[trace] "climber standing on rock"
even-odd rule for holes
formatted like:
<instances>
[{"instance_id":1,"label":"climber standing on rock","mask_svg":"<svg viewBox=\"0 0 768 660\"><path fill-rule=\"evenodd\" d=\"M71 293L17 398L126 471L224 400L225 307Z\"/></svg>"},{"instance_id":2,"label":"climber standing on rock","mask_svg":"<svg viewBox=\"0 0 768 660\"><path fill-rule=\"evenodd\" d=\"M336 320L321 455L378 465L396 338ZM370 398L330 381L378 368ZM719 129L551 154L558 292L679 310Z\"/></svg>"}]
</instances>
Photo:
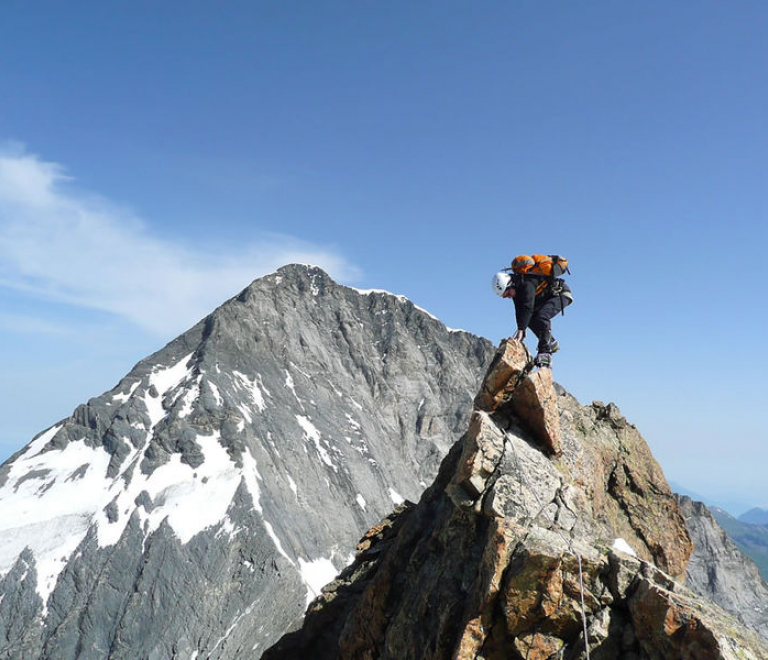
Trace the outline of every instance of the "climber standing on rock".
<instances>
[{"instance_id":1,"label":"climber standing on rock","mask_svg":"<svg viewBox=\"0 0 768 660\"><path fill-rule=\"evenodd\" d=\"M568 261L563 257L556 255L518 255L512 262L511 267L496 273L492 281L493 292L504 298L512 298L514 302L517 326L517 331L513 338L518 341L523 341L529 327L538 339L538 344L535 365L539 367L551 367L551 355L559 349L559 344L551 332L551 320L574 301L570 288L560 276L568 271Z\"/></svg>"}]
</instances>

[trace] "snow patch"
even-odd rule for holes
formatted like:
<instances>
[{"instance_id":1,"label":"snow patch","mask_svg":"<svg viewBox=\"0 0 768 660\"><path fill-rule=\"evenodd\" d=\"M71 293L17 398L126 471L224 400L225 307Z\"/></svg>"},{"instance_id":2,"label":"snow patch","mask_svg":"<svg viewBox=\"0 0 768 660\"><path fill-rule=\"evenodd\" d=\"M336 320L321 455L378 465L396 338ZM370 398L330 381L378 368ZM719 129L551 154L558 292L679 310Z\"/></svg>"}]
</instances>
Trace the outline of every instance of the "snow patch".
<instances>
[{"instance_id":1,"label":"snow patch","mask_svg":"<svg viewBox=\"0 0 768 660\"><path fill-rule=\"evenodd\" d=\"M184 545L198 533L225 521L228 508L241 481L242 475L221 443L218 431L209 436L198 435L196 439L204 456L204 462L196 468L181 462L181 454L174 454L167 463L155 469L151 475L147 476L138 471L126 488L120 479L104 492L99 510L116 497L119 511L137 511L148 535L155 531L166 520L175 534ZM98 520L98 540L100 547L111 546L119 540L130 517L130 512L111 524L104 513L100 513ZM135 500L143 491L147 492L154 505L150 512L135 504Z\"/></svg>"},{"instance_id":2,"label":"snow patch","mask_svg":"<svg viewBox=\"0 0 768 660\"><path fill-rule=\"evenodd\" d=\"M615 539L612 545L613 549L618 551L632 556L637 557L636 553L626 540L620 537Z\"/></svg>"},{"instance_id":3,"label":"snow patch","mask_svg":"<svg viewBox=\"0 0 768 660\"><path fill-rule=\"evenodd\" d=\"M231 539L237 535L241 530L241 528L236 528L233 522L227 514L221 524L221 528L218 533L217 531L216 538L218 538L225 535Z\"/></svg>"},{"instance_id":4,"label":"snow patch","mask_svg":"<svg viewBox=\"0 0 768 660\"><path fill-rule=\"evenodd\" d=\"M63 423L52 427L44 432L32 442L29 445L26 450L18 460L26 460L37 455L58 432L63 427Z\"/></svg>"},{"instance_id":5,"label":"snow patch","mask_svg":"<svg viewBox=\"0 0 768 660\"><path fill-rule=\"evenodd\" d=\"M257 462L248 449L242 455L243 467L243 479L252 498L254 507L260 514L263 512L260 500L260 489L257 481L262 479L258 469Z\"/></svg>"},{"instance_id":6,"label":"snow patch","mask_svg":"<svg viewBox=\"0 0 768 660\"><path fill-rule=\"evenodd\" d=\"M304 410L304 406L302 401L298 395L295 389L295 383L293 378L289 371L285 370L286 377L285 382L285 387L291 390L294 397L301 406L302 410Z\"/></svg>"},{"instance_id":7,"label":"snow patch","mask_svg":"<svg viewBox=\"0 0 768 660\"><path fill-rule=\"evenodd\" d=\"M223 403L223 399L216 384L210 381L206 381L216 401L217 407L221 407Z\"/></svg>"},{"instance_id":8,"label":"snow patch","mask_svg":"<svg viewBox=\"0 0 768 660\"><path fill-rule=\"evenodd\" d=\"M392 502L397 506L401 505L405 501L403 497L398 494L394 489L390 487L389 490L389 495Z\"/></svg>"},{"instance_id":9,"label":"snow patch","mask_svg":"<svg viewBox=\"0 0 768 660\"><path fill-rule=\"evenodd\" d=\"M275 533L273 527L268 521L264 520L264 524L270 537L279 553L292 565L295 565L292 559L288 555L283 548L282 544L280 540Z\"/></svg>"},{"instance_id":10,"label":"snow patch","mask_svg":"<svg viewBox=\"0 0 768 660\"><path fill-rule=\"evenodd\" d=\"M246 421L251 425L253 420L248 407L244 404L239 404L238 408L243 416L244 420L241 420L240 424L242 424L242 428L239 427L241 431L244 427Z\"/></svg>"},{"instance_id":11,"label":"snow patch","mask_svg":"<svg viewBox=\"0 0 768 660\"><path fill-rule=\"evenodd\" d=\"M362 428L360 423L348 413L345 414L347 420L352 428L357 432L359 432L361 428Z\"/></svg>"},{"instance_id":12,"label":"snow patch","mask_svg":"<svg viewBox=\"0 0 768 660\"><path fill-rule=\"evenodd\" d=\"M197 382L183 394L182 401L182 408L177 415L181 418L187 417L192 412L194 404L200 396L200 382L203 376L199 376Z\"/></svg>"},{"instance_id":13,"label":"snow patch","mask_svg":"<svg viewBox=\"0 0 768 660\"><path fill-rule=\"evenodd\" d=\"M142 399L146 409L150 422L149 430L153 429L167 414L162 401L163 398L161 394L154 398L150 393L150 388L147 388L144 393Z\"/></svg>"},{"instance_id":14,"label":"snow patch","mask_svg":"<svg viewBox=\"0 0 768 660\"><path fill-rule=\"evenodd\" d=\"M287 476L287 477L289 484L290 487L293 492L295 497L298 499L298 491L297 486L293 479L292 479L290 475Z\"/></svg>"},{"instance_id":15,"label":"snow patch","mask_svg":"<svg viewBox=\"0 0 768 660\"><path fill-rule=\"evenodd\" d=\"M305 441L311 441L314 445L323 462L338 472L338 468L333 462L327 450L321 443L321 434L308 418L302 415L295 416L305 435Z\"/></svg>"},{"instance_id":16,"label":"snow patch","mask_svg":"<svg viewBox=\"0 0 768 660\"><path fill-rule=\"evenodd\" d=\"M151 373L149 377L149 381L150 385L155 387L159 394L161 400L165 394L180 384L184 379L190 375L191 371L187 366L194 352L191 352L171 367L161 368Z\"/></svg>"},{"instance_id":17,"label":"snow patch","mask_svg":"<svg viewBox=\"0 0 768 660\"><path fill-rule=\"evenodd\" d=\"M352 448L360 454L364 456L369 453L369 449L366 443L363 439L359 437L354 439L348 436L345 436L344 439Z\"/></svg>"},{"instance_id":18,"label":"snow patch","mask_svg":"<svg viewBox=\"0 0 768 660\"><path fill-rule=\"evenodd\" d=\"M364 511L366 510L366 502L362 495L361 494L357 494L356 496L356 500L361 509Z\"/></svg>"},{"instance_id":19,"label":"snow patch","mask_svg":"<svg viewBox=\"0 0 768 660\"><path fill-rule=\"evenodd\" d=\"M307 606L321 593L323 587L335 579L339 572L333 564L330 559L324 558L308 561L298 558L302 580L308 588L307 599Z\"/></svg>"},{"instance_id":20,"label":"snow patch","mask_svg":"<svg viewBox=\"0 0 768 660\"><path fill-rule=\"evenodd\" d=\"M141 381L136 381L130 388L128 393L124 394L117 394L113 395L112 399L116 402L123 403L127 402L139 386Z\"/></svg>"},{"instance_id":21,"label":"snow patch","mask_svg":"<svg viewBox=\"0 0 768 660\"><path fill-rule=\"evenodd\" d=\"M334 384L329 381L330 386L333 391L338 397L343 398L344 396L343 392L337 388Z\"/></svg>"},{"instance_id":22,"label":"snow patch","mask_svg":"<svg viewBox=\"0 0 768 660\"><path fill-rule=\"evenodd\" d=\"M435 320L439 322L439 319L429 312L415 304L405 296L392 293L388 291L380 289L359 289L352 287L348 287L363 295L382 294L396 298L400 303L410 303L414 308Z\"/></svg>"},{"instance_id":23,"label":"snow patch","mask_svg":"<svg viewBox=\"0 0 768 660\"><path fill-rule=\"evenodd\" d=\"M362 295L382 294L401 299L407 299L403 296L399 296L386 290L380 289L360 289L353 287L348 287Z\"/></svg>"},{"instance_id":24,"label":"snow patch","mask_svg":"<svg viewBox=\"0 0 768 660\"><path fill-rule=\"evenodd\" d=\"M23 550L28 546L35 557L37 576L37 591L44 604L44 616L47 610L46 603L65 564L84 538L95 513L110 500L100 503L105 497L105 476L111 456L102 448L89 448L83 440L68 443L63 449L49 451L35 456L58 430L59 426L50 429L36 440L29 449L11 465L6 484L0 491L0 575L5 575L12 567ZM84 465L80 478L73 480L67 478ZM30 472L39 472L41 476L26 479ZM45 497L40 496L41 489L45 491Z\"/></svg>"},{"instance_id":25,"label":"snow patch","mask_svg":"<svg viewBox=\"0 0 768 660\"><path fill-rule=\"evenodd\" d=\"M260 412L263 412L265 408L265 403L264 394L270 396L268 390L263 386L263 382L260 374L257 374L255 379L251 380L248 376L238 371L233 371L234 376L235 376L251 395L253 401Z\"/></svg>"}]
</instances>

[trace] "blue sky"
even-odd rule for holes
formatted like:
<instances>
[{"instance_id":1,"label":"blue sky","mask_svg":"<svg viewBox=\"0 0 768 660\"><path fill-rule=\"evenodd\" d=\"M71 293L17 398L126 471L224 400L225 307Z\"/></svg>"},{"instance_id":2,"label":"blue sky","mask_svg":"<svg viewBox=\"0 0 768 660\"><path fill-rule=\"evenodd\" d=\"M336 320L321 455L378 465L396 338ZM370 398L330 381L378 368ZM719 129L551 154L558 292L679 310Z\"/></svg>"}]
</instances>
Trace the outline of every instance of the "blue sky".
<instances>
[{"instance_id":1,"label":"blue sky","mask_svg":"<svg viewBox=\"0 0 768 660\"><path fill-rule=\"evenodd\" d=\"M498 341L514 331L512 305L491 295L490 276L519 252L562 253L570 259L576 303L554 325L562 346L555 367L556 378L582 401L613 400L640 429L671 480L715 501L768 506L768 449L763 415L768 354L763 344L768 318L762 295L768 200L768 5L762 2L225 2L3 3L0 7L0 362L0 450L5 458L82 402L113 386L140 358L157 349L257 277L289 261L318 262L342 283L403 293L447 323Z\"/></svg>"}]
</instances>

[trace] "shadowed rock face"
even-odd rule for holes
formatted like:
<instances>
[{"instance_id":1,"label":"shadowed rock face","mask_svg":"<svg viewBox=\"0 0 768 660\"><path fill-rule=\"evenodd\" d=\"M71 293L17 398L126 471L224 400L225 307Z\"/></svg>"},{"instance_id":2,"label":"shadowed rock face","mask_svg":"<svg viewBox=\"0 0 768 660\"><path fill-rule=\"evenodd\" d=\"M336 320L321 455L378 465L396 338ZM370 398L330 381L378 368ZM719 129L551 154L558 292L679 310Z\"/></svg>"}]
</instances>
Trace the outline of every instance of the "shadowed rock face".
<instances>
[{"instance_id":1,"label":"shadowed rock face","mask_svg":"<svg viewBox=\"0 0 768 660\"><path fill-rule=\"evenodd\" d=\"M402 297L339 286L318 268L293 265L258 280L183 335L140 363L112 390L81 405L72 416L42 434L0 469L0 659L236 658L259 653L302 618L308 600L347 563L360 535L404 498L416 499L433 478L444 455L468 425L473 397L494 350L488 341L463 332L452 331Z\"/></svg>"},{"instance_id":2,"label":"shadowed rock face","mask_svg":"<svg viewBox=\"0 0 768 660\"><path fill-rule=\"evenodd\" d=\"M588 643L592 659L617 660L768 658L766 646L717 607L690 592L676 580L683 576L693 548L682 515L659 468L636 429L611 404L582 407L566 393L538 384L540 406L518 405L514 398L531 376L525 352L511 342L504 342L492 362L467 433L444 460L437 478L417 505L406 504L364 536L354 563L312 603L302 629L287 636L263 655L264 660L303 658L354 660L572 659L585 657ZM542 425L551 400L559 412L557 421ZM550 451L551 434L559 434L562 454Z\"/></svg>"},{"instance_id":3,"label":"shadowed rock face","mask_svg":"<svg viewBox=\"0 0 768 660\"><path fill-rule=\"evenodd\" d=\"M742 553L717 522L713 515L703 503L693 501L690 497L676 495L694 544L694 553L688 565L686 583L693 591L711 600L732 614L744 625L758 632L764 639L768 639L768 585L762 579L756 565Z\"/></svg>"}]
</instances>

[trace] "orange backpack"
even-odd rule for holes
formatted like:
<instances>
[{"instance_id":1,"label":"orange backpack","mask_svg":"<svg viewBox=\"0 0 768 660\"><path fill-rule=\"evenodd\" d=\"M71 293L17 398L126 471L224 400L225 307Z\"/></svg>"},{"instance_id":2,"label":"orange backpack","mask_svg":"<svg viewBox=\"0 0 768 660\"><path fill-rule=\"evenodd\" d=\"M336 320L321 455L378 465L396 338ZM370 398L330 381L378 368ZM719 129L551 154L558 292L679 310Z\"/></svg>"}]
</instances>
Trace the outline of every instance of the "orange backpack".
<instances>
[{"instance_id":1,"label":"orange backpack","mask_svg":"<svg viewBox=\"0 0 768 660\"><path fill-rule=\"evenodd\" d=\"M568 259L559 255L543 255L536 254L532 255L519 255L515 257L511 264L511 270L516 273L523 274L531 274L542 275L552 279L562 275L566 272L570 273L568 266Z\"/></svg>"},{"instance_id":2,"label":"orange backpack","mask_svg":"<svg viewBox=\"0 0 768 660\"><path fill-rule=\"evenodd\" d=\"M566 273L570 273L568 266L568 261L565 257L558 255L543 255L535 254L533 255L519 255L513 259L510 270L515 273L523 275L532 275L541 280L536 289L537 296L543 293L548 287L552 286L551 293L556 293L557 287L555 287L557 278Z\"/></svg>"}]
</instances>

